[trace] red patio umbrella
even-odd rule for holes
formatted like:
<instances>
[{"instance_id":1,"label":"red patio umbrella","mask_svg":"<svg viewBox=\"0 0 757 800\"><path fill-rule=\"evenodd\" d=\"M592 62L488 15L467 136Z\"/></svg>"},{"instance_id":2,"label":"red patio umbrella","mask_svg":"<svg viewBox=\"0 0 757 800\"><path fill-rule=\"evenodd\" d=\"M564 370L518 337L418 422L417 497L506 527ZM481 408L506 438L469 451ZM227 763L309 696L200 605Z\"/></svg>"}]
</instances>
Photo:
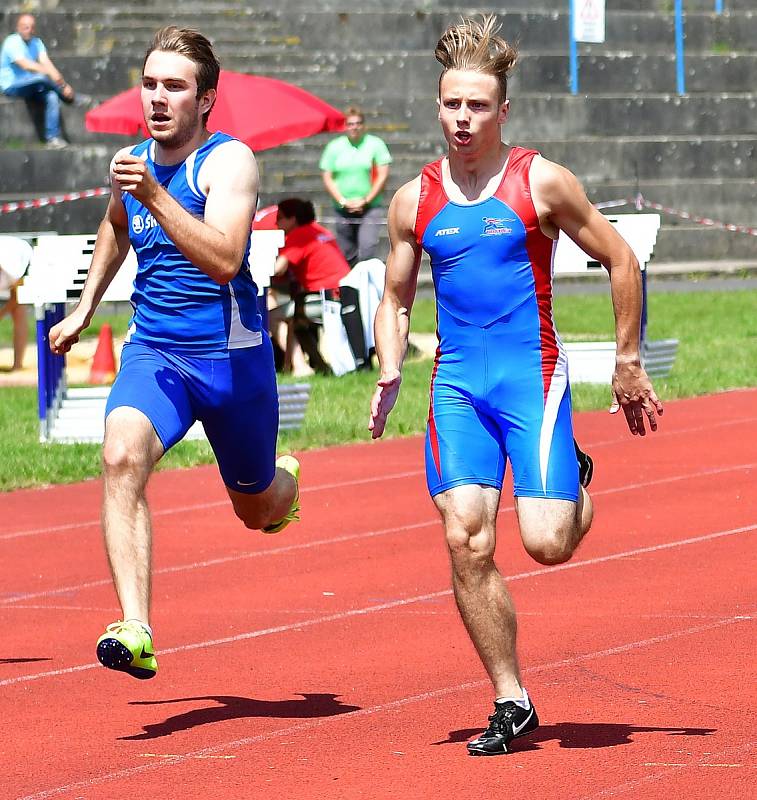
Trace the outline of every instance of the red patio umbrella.
<instances>
[{"instance_id":1,"label":"red patio umbrella","mask_svg":"<svg viewBox=\"0 0 757 800\"><path fill-rule=\"evenodd\" d=\"M314 95L294 85L272 78L221 70L217 99L208 121L209 131L220 130L238 138L256 150L264 150L291 141L323 132L344 130L344 113ZM139 85L107 100L86 114L85 123L89 131L130 135L147 134L143 119Z\"/></svg>"}]
</instances>

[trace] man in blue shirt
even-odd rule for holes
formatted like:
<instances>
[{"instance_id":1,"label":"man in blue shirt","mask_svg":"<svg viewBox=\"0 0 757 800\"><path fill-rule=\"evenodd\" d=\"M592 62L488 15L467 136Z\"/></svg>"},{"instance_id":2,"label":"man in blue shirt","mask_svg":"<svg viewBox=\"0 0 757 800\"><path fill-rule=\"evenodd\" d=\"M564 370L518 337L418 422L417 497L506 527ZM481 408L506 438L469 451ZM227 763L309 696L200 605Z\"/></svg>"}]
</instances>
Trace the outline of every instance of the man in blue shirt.
<instances>
[{"instance_id":1,"label":"man in blue shirt","mask_svg":"<svg viewBox=\"0 0 757 800\"><path fill-rule=\"evenodd\" d=\"M49 148L58 149L67 145L61 135L60 118L60 100L71 104L76 94L52 62L41 39L35 35L36 20L32 14L23 14L17 19L16 33L9 35L5 40L0 51L0 90L8 96L34 100L45 104L45 140Z\"/></svg>"},{"instance_id":2,"label":"man in blue shirt","mask_svg":"<svg viewBox=\"0 0 757 800\"><path fill-rule=\"evenodd\" d=\"M139 264L131 300L135 309L121 357L121 368L108 398L103 449L104 499L102 517L106 547L123 619L108 626L96 645L101 664L140 679L152 678L157 672L150 622L151 528L145 488L158 460L200 419L212 447L234 511L247 528L275 534L299 516L298 462L290 456L275 457L278 422L278 403L272 349L257 306L257 289L249 269L250 230L258 193L258 173L254 155L244 143L220 132L210 133L205 125L216 99L220 67L208 40L198 32L171 26L158 31L143 63L141 99L149 139L115 154L110 170L112 191L79 304L66 319L51 329L48 340L54 353L66 353L90 322L100 300L132 246Z\"/></svg>"}]
</instances>

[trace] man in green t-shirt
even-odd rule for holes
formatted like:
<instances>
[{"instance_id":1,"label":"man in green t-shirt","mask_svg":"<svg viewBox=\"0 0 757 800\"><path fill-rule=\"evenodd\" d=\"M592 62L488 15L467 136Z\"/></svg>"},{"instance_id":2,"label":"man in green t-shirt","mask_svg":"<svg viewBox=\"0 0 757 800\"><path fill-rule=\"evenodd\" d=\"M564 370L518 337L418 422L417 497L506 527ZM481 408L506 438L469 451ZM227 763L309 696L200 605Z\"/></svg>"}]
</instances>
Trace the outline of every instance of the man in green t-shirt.
<instances>
[{"instance_id":1,"label":"man in green t-shirt","mask_svg":"<svg viewBox=\"0 0 757 800\"><path fill-rule=\"evenodd\" d=\"M386 183L392 158L386 145L379 137L365 133L364 114L359 108L351 107L346 110L346 134L331 141L324 150L319 164L326 189L334 202L337 213L336 238L350 266L360 261L376 257L380 228L384 214L381 206L382 192Z\"/></svg>"}]
</instances>

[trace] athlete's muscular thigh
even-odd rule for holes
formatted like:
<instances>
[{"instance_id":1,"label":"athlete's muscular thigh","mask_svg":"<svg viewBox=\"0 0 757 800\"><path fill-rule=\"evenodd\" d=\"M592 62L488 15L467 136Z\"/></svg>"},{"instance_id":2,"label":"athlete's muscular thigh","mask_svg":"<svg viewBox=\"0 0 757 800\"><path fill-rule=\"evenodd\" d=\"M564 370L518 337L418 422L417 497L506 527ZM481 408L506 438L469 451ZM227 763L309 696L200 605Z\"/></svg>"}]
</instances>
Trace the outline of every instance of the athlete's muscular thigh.
<instances>
[{"instance_id":1,"label":"athlete's muscular thigh","mask_svg":"<svg viewBox=\"0 0 757 800\"><path fill-rule=\"evenodd\" d=\"M159 438L151 421L140 409L120 405L109 413L106 420L102 454L104 467L107 475L117 472L127 472L139 477L140 483L146 481L149 474L164 452L163 444Z\"/></svg>"},{"instance_id":2,"label":"athlete's muscular thigh","mask_svg":"<svg viewBox=\"0 0 757 800\"><path fill-rule=\"evenodd\" d=\"M496 540L496 518L500 495L499 490L493 487L473 484L458 486L435 495L433 499L442 517L448 546L453 557L457 555L472 556L487 559L493 557Z\"/></svg>"},{"instance_id":3,"label":"athlete's muscular thigh","mask_svg":"<svg viewBox=\"0 0 757 800\"><path fill-rule=\"evenodd\" d=\"M530 555L540 563L549 564L561 563L569 559L577 542L580 538L577 503L572 501L552 498L526 497L515 497L515 504L521 537L525 548Z\"/></svg>"}]
</instances>

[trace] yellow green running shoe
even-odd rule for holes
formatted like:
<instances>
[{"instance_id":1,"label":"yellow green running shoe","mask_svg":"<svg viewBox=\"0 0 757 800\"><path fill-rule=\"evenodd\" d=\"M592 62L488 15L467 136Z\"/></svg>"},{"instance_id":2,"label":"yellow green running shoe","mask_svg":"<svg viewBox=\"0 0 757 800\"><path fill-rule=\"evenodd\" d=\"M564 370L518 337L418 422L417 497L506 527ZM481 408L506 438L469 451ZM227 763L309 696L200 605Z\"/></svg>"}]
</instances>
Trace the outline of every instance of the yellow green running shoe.
<instances>
[{"instance_id":1,"label":"yellow green running shoe","mask_svg":"<svg viewBox=\"0 0 757 800\"><path fill-rule=\"evenodd\" d=\"M116 621L107 626L105 633L97 640L97 657L101 664L110 669L125 672L138 679L149 679L156 675L158 668L150 632L138 620Z\"/></svg>"},{"instance_id":2,"label":"yellow green running shoe","mask_svg":"<svg viewBox=\"0 0 757 800\"><path fill-rule=\"evenodd\" d=\"M300 509L299 496L299 483L300 465L297 459L290 455L282 455L276 461L276 466L291 474L294 478L296 483L296 492L289 511L282 519L267 526L261 529L263 533L270 534L274 534L280 532L291 522L300 520L299 513Z\"/></svg>"}]
</instances>

